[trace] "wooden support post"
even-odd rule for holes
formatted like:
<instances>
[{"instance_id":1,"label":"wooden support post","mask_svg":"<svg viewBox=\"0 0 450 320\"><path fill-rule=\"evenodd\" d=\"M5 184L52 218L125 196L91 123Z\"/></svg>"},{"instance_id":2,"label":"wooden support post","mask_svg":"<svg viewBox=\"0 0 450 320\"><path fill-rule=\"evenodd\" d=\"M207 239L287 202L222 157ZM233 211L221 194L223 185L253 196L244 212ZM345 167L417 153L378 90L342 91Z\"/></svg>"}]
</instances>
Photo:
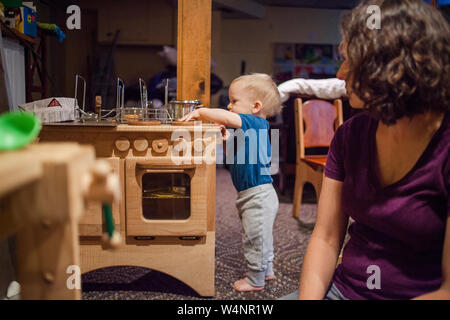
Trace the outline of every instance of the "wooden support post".
<instances>
[{"instance_id":1,"label":"wooden support post","mask_svg":"<svg viewBox=\"0 0 450 320\"><path fill-rule=\"evenodd\" d=\"M182 100L192 100L197 99L206 105L210 106L210 83L211 61L211 32L212 0L178 0L178 15L177 80L177 99Z\"/></svg>"}]
</instances>

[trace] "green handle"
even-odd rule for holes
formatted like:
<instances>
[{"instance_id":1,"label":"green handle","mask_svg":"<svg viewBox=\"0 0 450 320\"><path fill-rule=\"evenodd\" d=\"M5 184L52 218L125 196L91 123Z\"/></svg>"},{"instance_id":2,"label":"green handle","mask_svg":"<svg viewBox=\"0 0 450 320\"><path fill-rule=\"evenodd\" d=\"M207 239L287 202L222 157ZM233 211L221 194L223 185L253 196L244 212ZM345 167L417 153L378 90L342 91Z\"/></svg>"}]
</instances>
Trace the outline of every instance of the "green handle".
<instances>
[{"instance_id":1,"label":"green handle","mask_svg":"<svg viewBox=\"0 0 450 320\"><path fill-rule=\"evenodd\" d=\"M113 238L112 237L114 233L114 222L112 214L112 208L111 204L102 203L102 209L104 216L106 227L108 234L109 238Z\"/></svg>"}]
</instances>

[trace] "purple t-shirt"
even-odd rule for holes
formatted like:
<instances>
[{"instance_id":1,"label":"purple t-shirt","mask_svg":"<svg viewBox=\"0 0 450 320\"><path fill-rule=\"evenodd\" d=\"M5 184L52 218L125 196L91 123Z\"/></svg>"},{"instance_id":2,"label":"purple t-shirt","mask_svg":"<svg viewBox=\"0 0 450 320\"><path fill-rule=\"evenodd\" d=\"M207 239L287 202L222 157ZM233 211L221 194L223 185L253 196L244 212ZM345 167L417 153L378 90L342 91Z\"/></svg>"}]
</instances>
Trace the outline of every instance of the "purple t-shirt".
<instances>
[{"instance_id":1,"label":"purple t-shirt","mask_svg":"<svg viewBox=\"0 0 450 320\"><path fill-rule=\"evenodd\" d=\"M413 168L401 179L395 183L385 187L381 186L375 170L376 162L376 131L379 122L365 113L359 114L348 120L337 130L330 147L324 174L329 178L343 182L342 197L342 210L356 221L349 228L350 239L344 249L342 262L336 270L333 279L336 286L347 299L409 299L439 288L442 282L442 257L446 223L449 213L450 164L449 156L450 144L450 115L447 111L442 124Z\"/></svg>"}]
</instances>

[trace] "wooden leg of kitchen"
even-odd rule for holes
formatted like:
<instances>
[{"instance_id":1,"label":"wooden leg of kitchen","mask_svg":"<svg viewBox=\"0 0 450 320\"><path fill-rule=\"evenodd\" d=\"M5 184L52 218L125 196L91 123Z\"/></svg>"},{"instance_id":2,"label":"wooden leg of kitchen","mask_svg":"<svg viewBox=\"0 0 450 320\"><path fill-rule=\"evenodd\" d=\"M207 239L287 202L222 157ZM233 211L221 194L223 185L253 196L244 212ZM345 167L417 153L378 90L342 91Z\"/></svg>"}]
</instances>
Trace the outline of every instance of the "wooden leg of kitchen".
<instances>
[{"instance_id":1,"label":"wooden leg of kitchen","mask_svg":"<svg viewBox=\"0 0 450 320\"><path fill-rule=\"evenodd\" d=\"M150 240L136 240L130 239L118 249L114 251L103 250L97 240L82 240L80 249L81 253L81 268L83 273L106 267L123 265L132 266L143 267L158 271L163 272L179 280L189 286L201 296L215 296L214 280L215 264L215 232L208 232L207 235L200 240L194 241L165 238Z\"/></svg>"},{"instance_id":2,"label":"wooden leg of kitchen","mask_svg":"<svg viewBox=\"0 0 450 320\"><path fill-rule=\"evenodd\" d=\"M28 225L24 227L18 232L16 237L17 247L18 281L22 284L21 299L28 300L32 300L81 299L81 288L77 287L82 279L76 278L81 276L79 269L79 263L77 237L78 237L76 224L69 221L67 223L57 224L50 224ZM69 275L66 271L70 271Z\"/></svg>"}]
</instances>

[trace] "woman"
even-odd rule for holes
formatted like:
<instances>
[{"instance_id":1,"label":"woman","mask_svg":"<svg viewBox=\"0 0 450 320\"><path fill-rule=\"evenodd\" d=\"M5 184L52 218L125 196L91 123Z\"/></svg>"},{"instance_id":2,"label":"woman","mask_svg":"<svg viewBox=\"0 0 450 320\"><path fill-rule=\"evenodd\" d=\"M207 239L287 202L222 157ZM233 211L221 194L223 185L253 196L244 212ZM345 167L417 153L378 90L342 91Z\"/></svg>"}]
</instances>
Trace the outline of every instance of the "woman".
<instances>
[{"instance_id":1,"label":"woman","mask_svg":"<svg viewBox=\"0 0 450 320\"><path fill-rule=\"evenodd\" d=\"M367 110L350 119L337 130L329 151L318 209L318 217L306 253L299 286L299 299L409 299L413 298L450 299L450 228L449 205L450 167L449 153L450 147L450 31L449 26L441 14L421 0L372 0L361 4L345 17L341 26L343 35L342 52L345 59L337 77L346 81L346 87L352 107ZM367 9L371 5L378 5L381 11L381 29L369 29L366 24L369 17ZM350 237L343 251L342 263L336 268L337 261L346 232L350 216L354 221L348 229Z\"/></svg>"}]
</instances>

